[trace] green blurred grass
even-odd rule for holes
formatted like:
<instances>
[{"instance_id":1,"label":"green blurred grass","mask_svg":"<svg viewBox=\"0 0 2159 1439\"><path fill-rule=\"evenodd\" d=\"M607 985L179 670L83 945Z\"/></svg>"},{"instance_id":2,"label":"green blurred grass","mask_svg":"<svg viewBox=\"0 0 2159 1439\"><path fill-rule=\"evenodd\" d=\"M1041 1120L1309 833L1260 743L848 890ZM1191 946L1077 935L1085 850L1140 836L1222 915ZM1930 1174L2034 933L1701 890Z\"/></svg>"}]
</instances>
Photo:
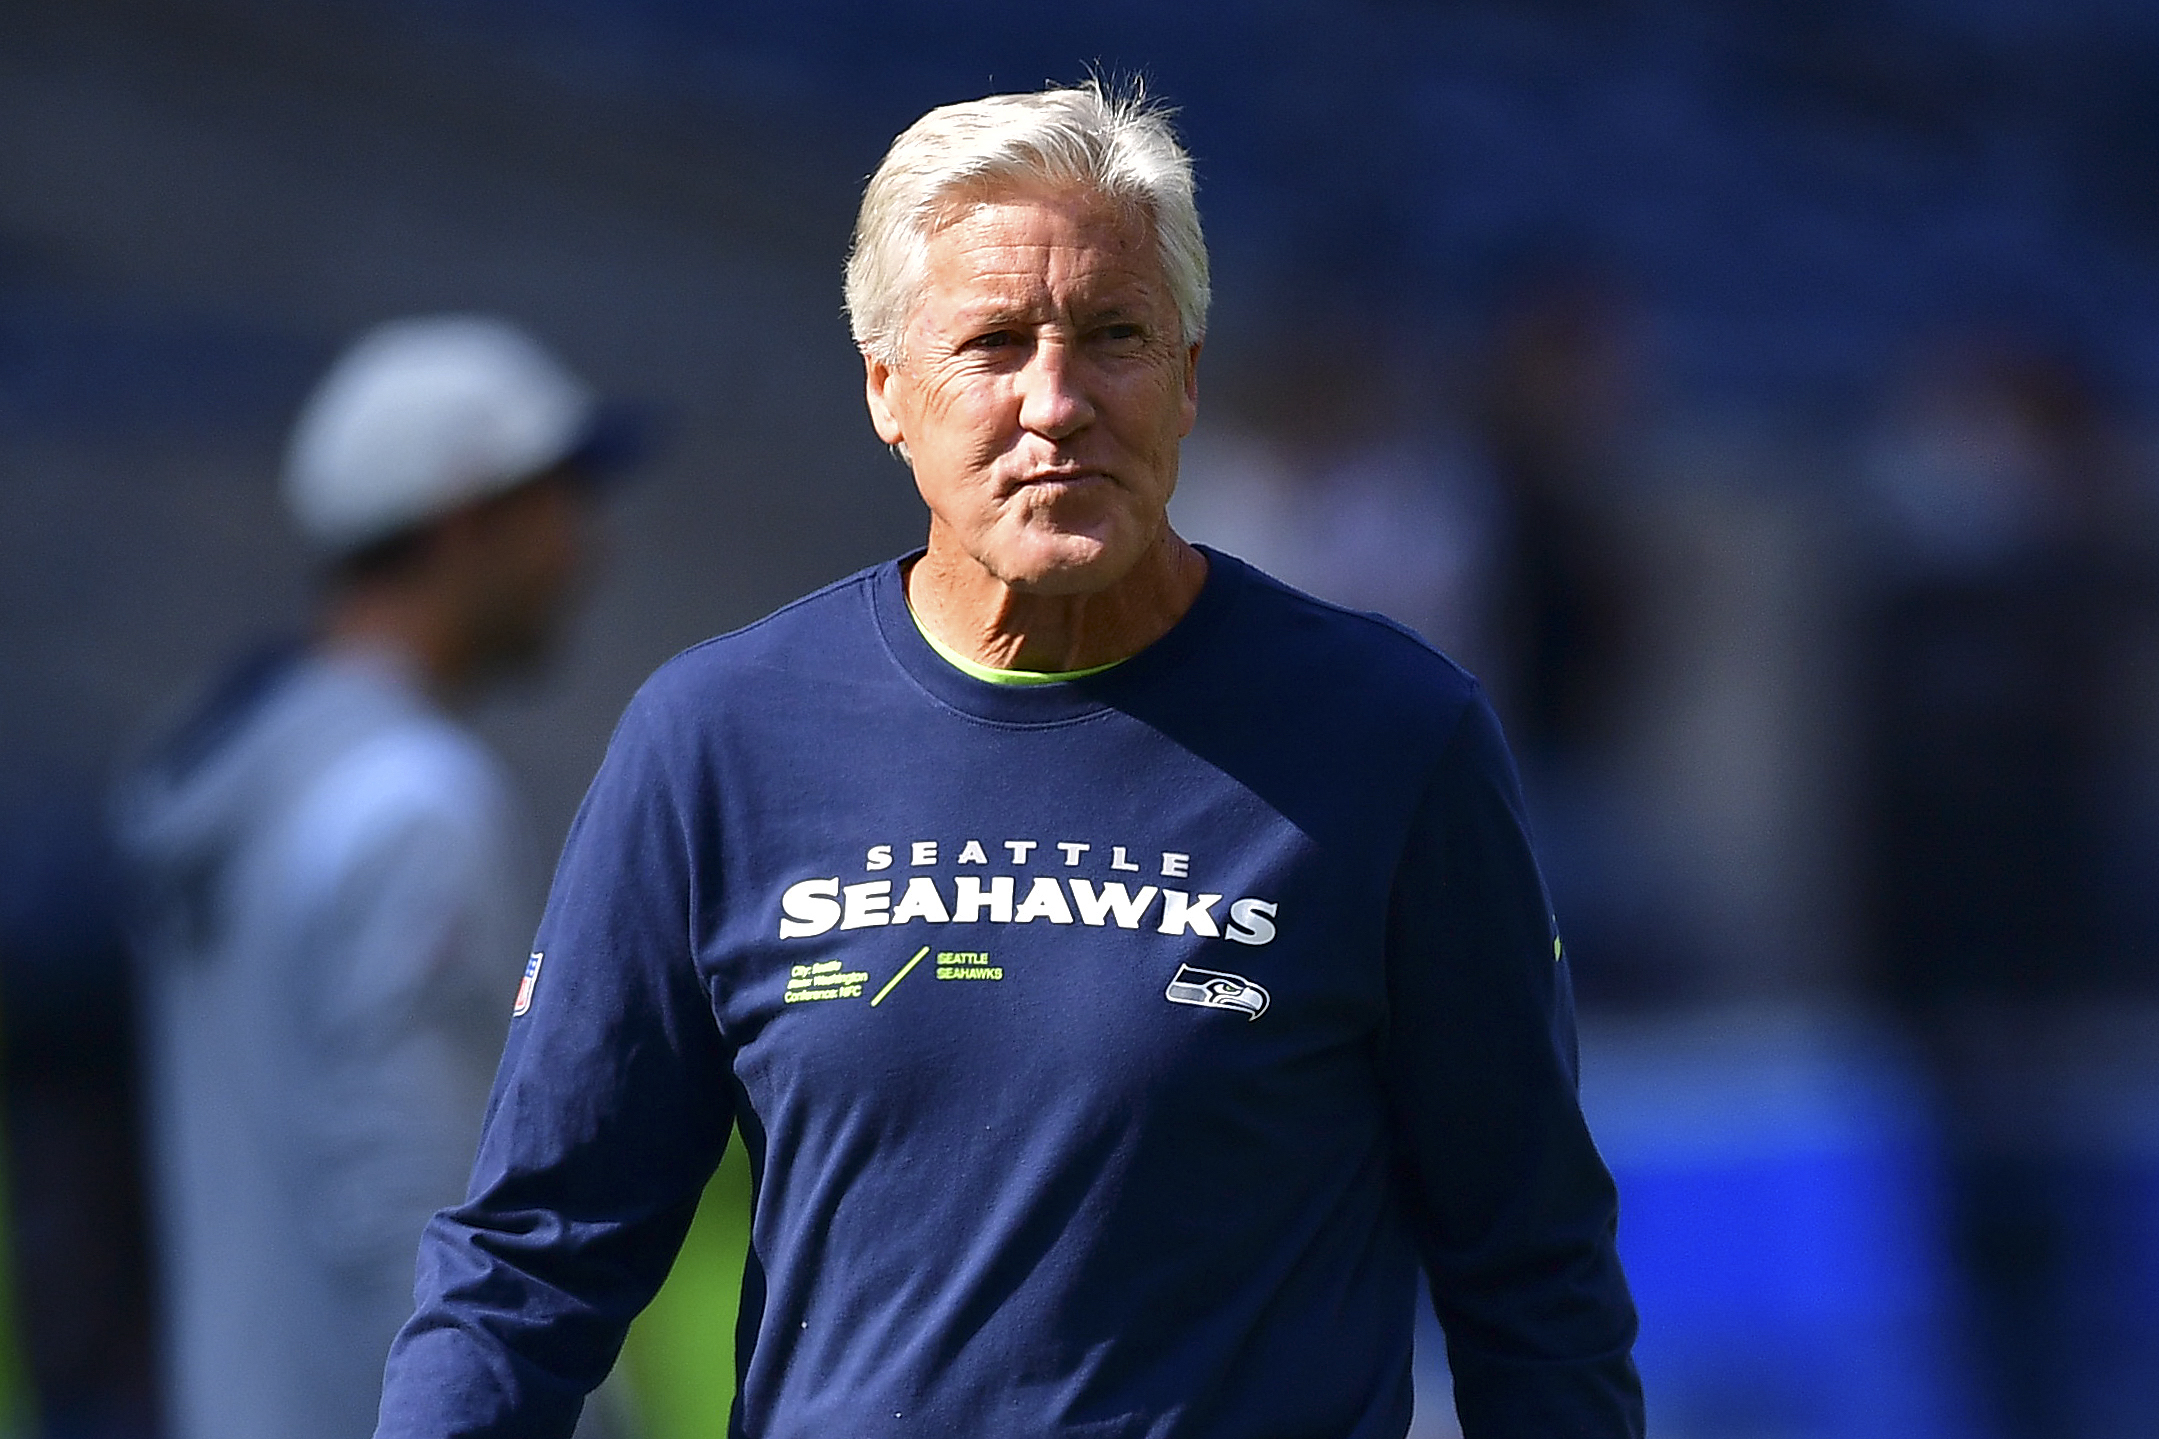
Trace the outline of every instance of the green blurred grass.
<instances>
[{"instance_id":1,"label":"green blurred grass","mask_svg":"<svg viewBox=\"0 0 2159 1439\"><path fill-rule=\"evenodd\" d=\"M724 1439L735 1387L734 1330L749 1234L750 1175L745 1151L739 1142L733 1144L705 1191L692 1226L666 1283L630 1330L622 1361L633 1391L642 1439Z\"/></svg>"}]
</instances>

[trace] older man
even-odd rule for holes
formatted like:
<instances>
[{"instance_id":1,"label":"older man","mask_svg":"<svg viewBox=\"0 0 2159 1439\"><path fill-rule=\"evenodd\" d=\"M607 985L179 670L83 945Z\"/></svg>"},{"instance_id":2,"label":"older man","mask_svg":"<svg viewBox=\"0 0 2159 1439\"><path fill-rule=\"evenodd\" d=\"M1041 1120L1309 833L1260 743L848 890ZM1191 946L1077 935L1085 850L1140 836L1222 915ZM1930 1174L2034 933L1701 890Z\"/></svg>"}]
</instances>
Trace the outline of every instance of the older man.
<instances>
[{"instance_id":1,"label":"older man","mask_svg":"<svg viewBox=\"0 0 2159 1439\"><path fill-rule=\"evenodd\" d=\"M1460 1414L1470 1437L1639 1434L1630 1303L1612 1251L1614 1196L1576 1105L1567 979L1497 728L1471 679L1398 627L1316 602L1172 533L1164 513L1192 421L1208 287L1188 162L1158 112L1090 86L945 107L903 133L868 186L847 277L875 429L909 460L931 516L926 550L844 581L666 665L627 712L563 857L466 1204L436 1218L423 1255L421 1306L392 1355L381 1435L561 1435L665 1269L731 1127L749 1146L758 1192L738 1344L737 1434L767 1439L845 1435L1400 1436L1407 1426L1413 1294L1422 1267L1448 1330Z\"/></svg>"}]
</instances>

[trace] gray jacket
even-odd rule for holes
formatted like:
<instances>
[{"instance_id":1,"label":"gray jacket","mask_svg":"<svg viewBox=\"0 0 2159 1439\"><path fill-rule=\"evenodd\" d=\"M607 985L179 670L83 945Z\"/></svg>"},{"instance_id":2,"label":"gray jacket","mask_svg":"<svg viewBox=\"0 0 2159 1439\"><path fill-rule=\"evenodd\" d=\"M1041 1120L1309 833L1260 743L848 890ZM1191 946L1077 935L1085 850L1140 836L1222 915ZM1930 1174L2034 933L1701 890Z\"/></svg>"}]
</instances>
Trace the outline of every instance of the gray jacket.
<instances>
[{"instance_id":1,"label":"gray jacket","mask_svg":"<svg viewBox=\"0 0 2159 1439\"><path fill-rule=\"evenodd\" d=\"M132 776L119 795L120 830L137 877L148 1087L164 1268L171 1429L177 1439L291 1439L371 1433L387 1345L410 1308L416 1238L430 1212L461 1198L535 908L506 785L495 761L470 734L435 709L390 656L298 657L194 725L192 734Z\"/></svg>"}]
</instances>

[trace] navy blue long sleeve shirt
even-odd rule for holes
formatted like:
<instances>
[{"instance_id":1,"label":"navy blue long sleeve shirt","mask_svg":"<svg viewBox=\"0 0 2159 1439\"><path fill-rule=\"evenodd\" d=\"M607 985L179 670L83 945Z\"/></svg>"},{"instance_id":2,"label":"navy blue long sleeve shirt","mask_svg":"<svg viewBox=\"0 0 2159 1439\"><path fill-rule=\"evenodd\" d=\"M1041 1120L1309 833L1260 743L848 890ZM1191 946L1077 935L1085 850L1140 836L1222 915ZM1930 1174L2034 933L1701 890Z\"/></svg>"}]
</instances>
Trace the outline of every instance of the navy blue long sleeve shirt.
<instances>
[{"instance_id":1,"label":"navy blue long sleeve shirt","mask_svg":"<svg viewBox=\"0 0 2159 1439\"><path fill-rule=\"evenodd\" d=\"M391 1354L380 1436L563 1436L663 1276L731 1130L748 1146L756 1190L731 1433L751 1439L975 1435L1158 1439L1397 1439L1408 1425L1415 1274L1430 1275L1468 1439L1639 1435L1632 1310L1614 1252L1615 1195L1578 1112L1569 983L1501 735L1473 680L1404 630L1312 600L1212 551L1205 589L1168 635L1121 665L1084 679L1027 688L985 684L940 660L910 621L897 562L855 576L665 665L632 702L572 830L519 999L467 1202L432 1221L421 1249L419 1307Z\"/></svg>"}]
</instances>

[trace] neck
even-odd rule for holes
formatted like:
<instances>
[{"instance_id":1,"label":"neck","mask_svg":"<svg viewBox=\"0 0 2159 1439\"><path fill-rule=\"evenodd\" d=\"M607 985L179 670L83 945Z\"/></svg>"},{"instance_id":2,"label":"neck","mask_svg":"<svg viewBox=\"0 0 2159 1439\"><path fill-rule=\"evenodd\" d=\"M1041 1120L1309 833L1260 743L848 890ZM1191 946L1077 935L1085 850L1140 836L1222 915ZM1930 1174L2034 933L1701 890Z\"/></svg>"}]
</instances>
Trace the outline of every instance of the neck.
<instances>
[{"instance_id":1,"label":"neck","mask_svg":"<svg viewBox=\"0 0 2159 1439\"><path fill-rule=\"evenodd\" d=\"M438 702L454 702L464 690L473 665L455 625L445 622L441 606L411 587L382 583L353 586L336 592L323 608L315 641L322 652L388 652L410 664L422 687Z\"/></svg>"},{"instance_id":2,"label":"neck","mask_svg":"<svg viewBox=\"0 0 2159 1439\"><path fill-rule=\"evenodd\" d=\"M1204 584L1208 568L1204 556L1164 526L1160 540L1128 572L1104 588L1086 593L1058 594L1014 587L995 577L933 527L929 549L906 575L907 597L919 624L942 644L978 664L1003 669L1058 673L1092 668L1122 661L1160 638L1188 611Z\"/></svg>"}]
</instances>

